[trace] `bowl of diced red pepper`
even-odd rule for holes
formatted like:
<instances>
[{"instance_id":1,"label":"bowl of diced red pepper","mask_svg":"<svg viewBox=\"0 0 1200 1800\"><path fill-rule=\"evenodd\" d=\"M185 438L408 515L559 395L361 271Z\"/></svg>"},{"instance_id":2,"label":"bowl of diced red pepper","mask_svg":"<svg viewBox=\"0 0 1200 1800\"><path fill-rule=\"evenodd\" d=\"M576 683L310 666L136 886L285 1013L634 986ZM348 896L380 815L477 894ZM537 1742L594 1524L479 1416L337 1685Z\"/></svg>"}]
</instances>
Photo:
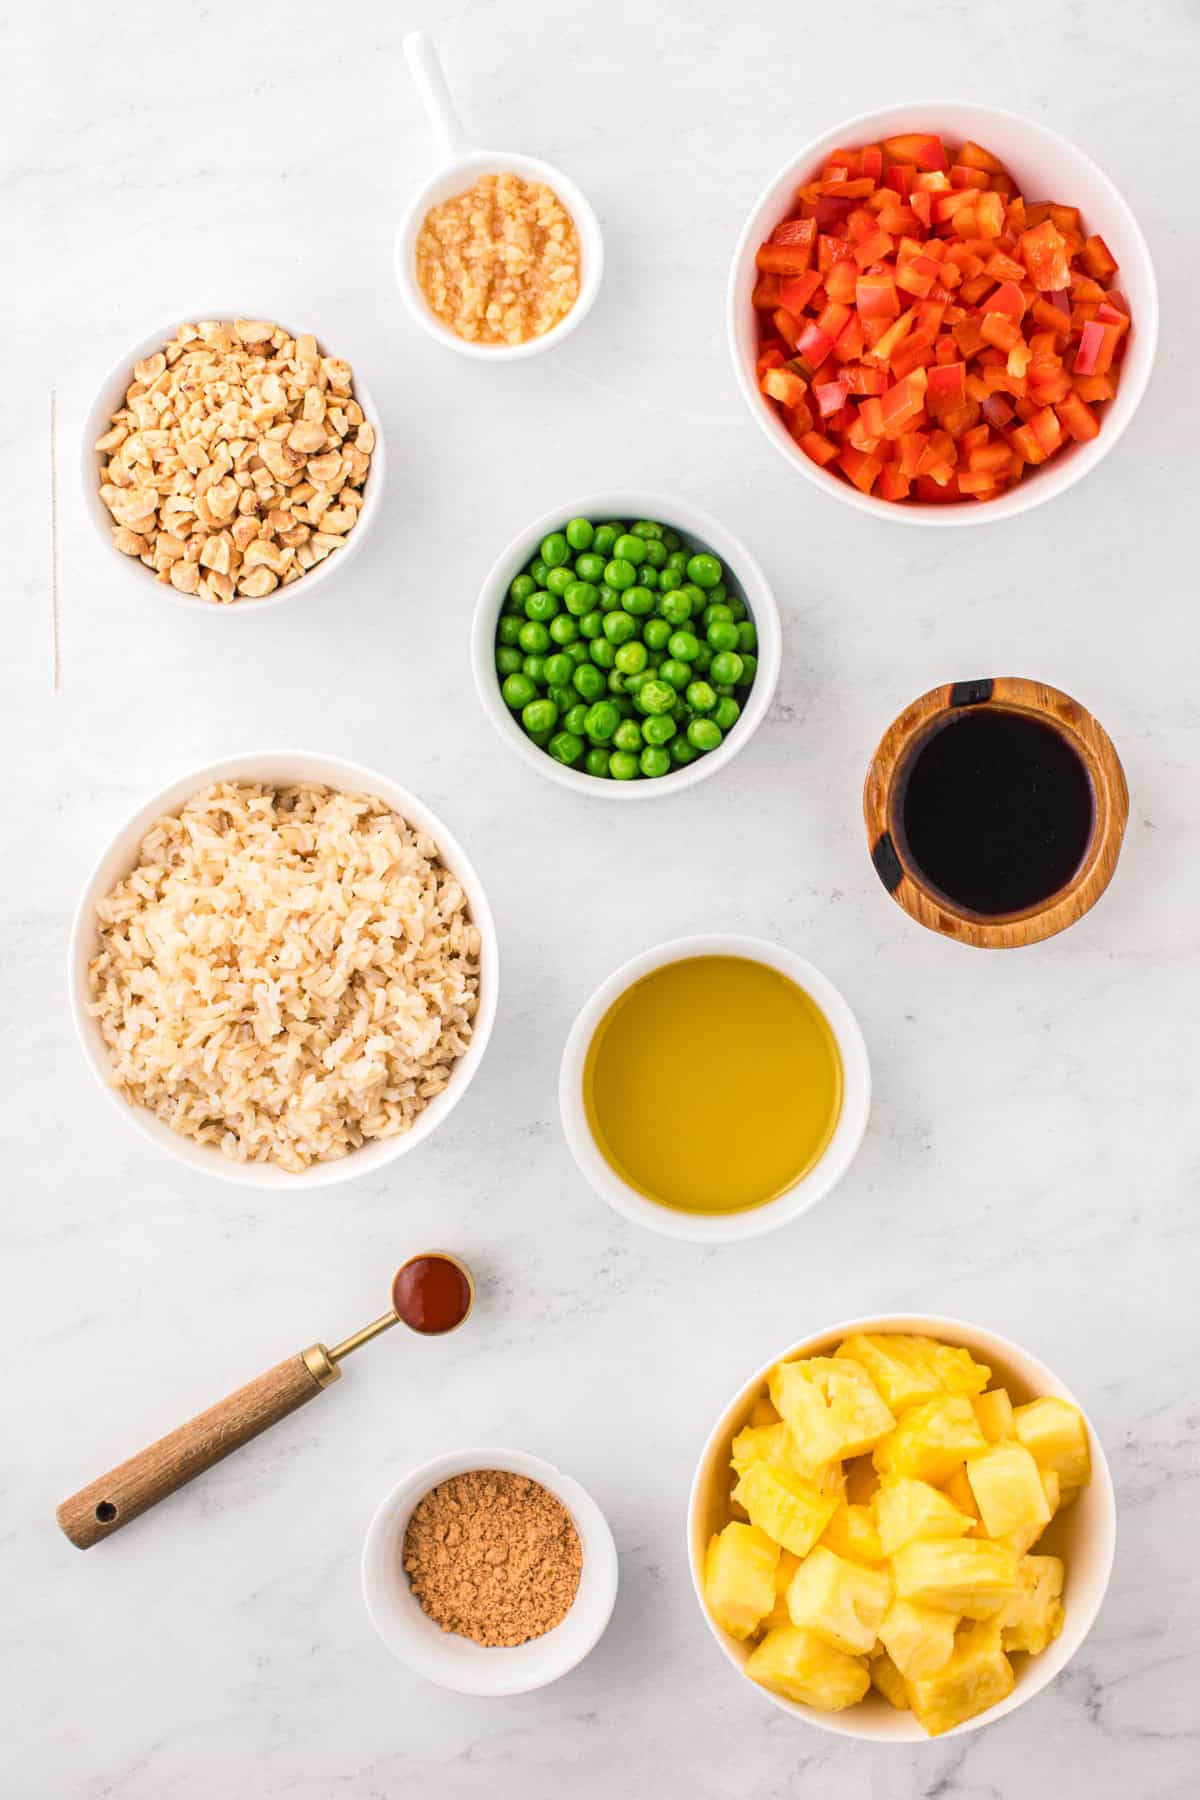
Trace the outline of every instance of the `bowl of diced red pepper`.
<instances>
[{"instance_id":1,"label":"bowl of diced red pepper","mask_svg":"<svg viewBox=\"0 0 1200 1800\"><path fill-rule=\"evenodd\" d=\"M1157 338L1157 292L1148 250L1133 215L1111 182L1083 153L1046 127L994 109L934 102L850 120L800 153L771 183L750 217L735 256L729 292L729 329L738 377L753 412L792 464L858 508L917 524L978 524L1026 510L1070 486L1117 441L1145 390Z\"/></svg>"}]
</instances>

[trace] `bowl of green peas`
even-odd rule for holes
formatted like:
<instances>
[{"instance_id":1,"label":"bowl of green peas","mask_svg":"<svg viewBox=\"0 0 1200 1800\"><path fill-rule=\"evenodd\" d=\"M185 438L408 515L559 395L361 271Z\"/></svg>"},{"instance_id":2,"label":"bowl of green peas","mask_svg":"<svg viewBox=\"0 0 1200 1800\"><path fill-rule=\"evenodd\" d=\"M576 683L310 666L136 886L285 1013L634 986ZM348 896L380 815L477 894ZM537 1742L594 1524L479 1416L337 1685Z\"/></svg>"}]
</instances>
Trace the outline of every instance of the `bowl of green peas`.
<instances>
[{"instance_id":1,"label":"bowl of green peas","mask_svg":"<svg viewBox=\"0 0 1200 1800\"><path fill-rule=\"evenodd\" d=\"M630 800L679 791L713 774L744 747L766 714L777 683L781 657L780 621L773 593L753 556L719 522L689 503L659 495L614 491L558 507L531 523L498 558L482 587L473 622L473 667L481 702L498 732L526 764L558 784L605 798Z\"/></svg>"}]
</instances>

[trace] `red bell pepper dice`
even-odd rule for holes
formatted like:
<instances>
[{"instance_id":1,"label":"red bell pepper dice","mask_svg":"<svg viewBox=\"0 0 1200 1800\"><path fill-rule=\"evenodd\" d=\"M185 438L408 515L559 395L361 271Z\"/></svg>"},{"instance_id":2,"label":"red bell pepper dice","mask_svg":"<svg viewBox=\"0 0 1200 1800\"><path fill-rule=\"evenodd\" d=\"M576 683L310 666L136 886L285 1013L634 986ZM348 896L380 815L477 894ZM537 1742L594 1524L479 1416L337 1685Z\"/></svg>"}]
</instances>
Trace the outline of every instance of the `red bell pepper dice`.
<instances>
[{"instance_id":1,"label":"red bell pepper dice","mask_svg":"<svg viewBox=\"0 0 1200 1800\"><path fill-rule=\"evenodd\" d=\"M763 392L784 406L794 407L803 402L807 391L806 383L801 377L786 368L772 368L765 373L760 384Z\"/></svg>"},{"instance_id":2,"label":"red bell pepper dice","mask_svg":"<svg viewBox=\"0 0 1200 1800\"><path fill-rule=\"evenodd\" d=\"M927 410L935 416L962 405L966 398L965 379L967 366L961 361L938 365L929 371L926 401Z\"/></svg>"},{"instance_id":3,"label":"red bell pepper dice","mask_svg":"<svg viewBox=\"0 0 1200 1800\"><path fill-rule=\"evenodd\" d=\"M1019 254L1035 287L1042 291L1062 289L1070 284L1070 268L1066 252L1066 241L1052 219L1048 218L1032 229L1022 233L1019 239Z\"/></svg>"}]
</instances>

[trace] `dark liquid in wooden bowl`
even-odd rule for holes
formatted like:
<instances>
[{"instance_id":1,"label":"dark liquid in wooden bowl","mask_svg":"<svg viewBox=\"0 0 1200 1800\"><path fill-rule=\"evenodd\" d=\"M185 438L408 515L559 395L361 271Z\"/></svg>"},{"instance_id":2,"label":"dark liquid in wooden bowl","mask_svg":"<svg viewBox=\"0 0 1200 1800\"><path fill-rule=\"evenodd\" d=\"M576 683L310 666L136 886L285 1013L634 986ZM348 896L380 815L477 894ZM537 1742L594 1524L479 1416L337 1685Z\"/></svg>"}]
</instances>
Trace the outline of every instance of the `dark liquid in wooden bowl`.
<instances>
[{"instance_id":1,"label":"dark liquid in wooden bowl","mask_svg":"<svg viewBox=\"0 0 1200 1800\"><path fill-rule=\"evenodd\" d=\"M1028 713L981 706L951 717L918 746L901 783L900 808L904 847L916 872L957 906L980 914L997 916L1024 911L1050 898L1070 880L1081 864L1094 829L1095 807L1092 787L1084 764L1064 736Z\"/></svg>"}]
</instances>

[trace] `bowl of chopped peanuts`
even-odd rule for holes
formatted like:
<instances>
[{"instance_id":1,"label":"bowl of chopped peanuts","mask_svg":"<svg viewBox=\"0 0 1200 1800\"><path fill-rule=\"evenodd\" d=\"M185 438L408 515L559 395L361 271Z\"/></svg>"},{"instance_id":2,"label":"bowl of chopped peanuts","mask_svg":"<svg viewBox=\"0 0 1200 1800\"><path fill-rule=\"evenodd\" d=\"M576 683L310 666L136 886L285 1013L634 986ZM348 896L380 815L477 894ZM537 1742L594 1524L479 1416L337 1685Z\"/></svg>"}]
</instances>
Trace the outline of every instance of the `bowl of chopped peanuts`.
<instances>
[{"instance_id":1,"label":"bowl of chopped peanuts","mask_svg":"<svg viewBox=\"0 0 1200 1800\"><path fill-rule=\"evenodd\" d=\"M82 449L84 502L104 541L143 589L193 608L254 611L281 600L302 583L306 592L346 565L361 547L382 501L386 456L379 413L348 362L327 353L323 340L264 319L218 313L154 332L126 353L104 381L87 416Z\"/></svg>"}]
</instances>

